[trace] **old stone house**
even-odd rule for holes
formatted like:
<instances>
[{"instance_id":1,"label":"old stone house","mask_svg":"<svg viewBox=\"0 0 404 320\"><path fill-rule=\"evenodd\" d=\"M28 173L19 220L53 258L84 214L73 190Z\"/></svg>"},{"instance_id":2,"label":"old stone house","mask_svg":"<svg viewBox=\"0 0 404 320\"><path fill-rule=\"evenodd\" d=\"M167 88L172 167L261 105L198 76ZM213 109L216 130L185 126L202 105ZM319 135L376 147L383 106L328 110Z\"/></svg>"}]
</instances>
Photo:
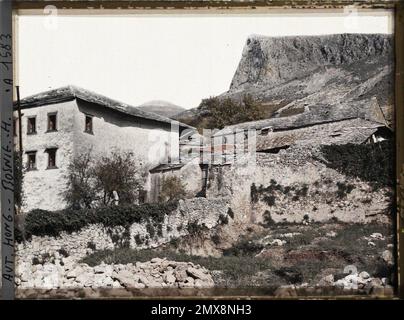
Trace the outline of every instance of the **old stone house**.
<instances>
[{"instance_id":1,"label":"old stone house","mask_svg":"<svg viewBox=\"0 0 404 320\"><path fill-rule=\"evenodd\" d=\"M190 196L210 194L215 194L212 190L218 187L213 181L222 181L217 179L221 172L230 170L237 164L247 159L252 163L243 165L252 169L257 168L254 157L263 154L277 154L282 150L292 147L308 147L324 145L362 144L373 143L393 138L393 132L383 123L355 117L338 119L330 122L327 118L310 119L300 115L283 118L274 118L237 124L226 127L216 132L210 137L203 137L197 133L189 131L180 138L180 162L175 165L159 165L151 170L151 184L153 192L153 199L157 199L163 179L169 176L177 176L186 183L186 189Z\"/></svg>"},{"instance_id":2,"label":"old stone house","mask_svg":"<svg viewBox=\"0 0 404 320\"><path fill-rule=\"evenodd\" d=\"M26 169L23 186L24 194L24 201L23 210L27 211L36 208L51 210L63 209L66 205L62 195L66 189L66 178L67 168L73 159L90 150L95 154L106 154L113 150L119 150L132 151L141 164L152 167L178 157L178 142L180 133L185 129L190 127L182 123L174 122L170 119L153 113L149 113L90 91L73 86L68 86L41 93L22 99L20 104L22 113L21 122L23 159ZM19 150L19 124L17 108L15 106L15 147Z\"/></svg>"}]
</instances>

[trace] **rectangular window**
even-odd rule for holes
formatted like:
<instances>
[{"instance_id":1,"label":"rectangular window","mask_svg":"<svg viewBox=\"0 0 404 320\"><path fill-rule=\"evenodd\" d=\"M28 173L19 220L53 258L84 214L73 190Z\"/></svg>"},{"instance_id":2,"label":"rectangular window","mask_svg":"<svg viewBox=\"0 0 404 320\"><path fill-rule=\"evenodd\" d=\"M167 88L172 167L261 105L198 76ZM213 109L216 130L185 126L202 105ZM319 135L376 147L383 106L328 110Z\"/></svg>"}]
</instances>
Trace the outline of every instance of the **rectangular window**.
<instances>
[{"instance_id":1,"label":"rectangular window","mask_svg":"<svg viewBox=\"0 0 404 320\"><path fill-rule=\"evenodd\" d=\"M27 134L35 134L36 132L36 117L29 117L28 120L27 130Z\"/></svg>"},{"instance_id":2,"label":"rectangular window","mask_svg":"<svg viewBox=\"0 0 404 320\"><path fill-rule=\"evenodd\" d=\"M85 132L90 133L92 134L93 132L93 117L89 115L86 115L85 118Z\"/></svg>"},{"instance_id":3,"label":"rectangular window","mask_svg":"<svg viewBox=\"0 0 404 320\"><path fill-rule=\"evenodd\" d=\"M26 153L27 155L27 170L36 170L36 151L31 151Z\"/></svg>"},{"instance_id":4,"label":"rectangular window","mask_svg":"<svg viewBox=\"0 0 404 320\"><path fill-rule=\"evenodd\" d=\"M52 149L47 149L46 151L48 154L48 169L57 168L56 163L56 153L57 149L55 148L50 148Z\"/></svg>"},{"instance_id":5,"label":"rectangular window","mask_svg":"<svg viewBox=\"0 0 404 320\"><path fill-rule=\"evenodd\" d=\"M48 132L53 131L57 131L57 114L55 113L51 113L49 114L48 115L48 128L47 130Z\"/></svg>"}]
</instances>

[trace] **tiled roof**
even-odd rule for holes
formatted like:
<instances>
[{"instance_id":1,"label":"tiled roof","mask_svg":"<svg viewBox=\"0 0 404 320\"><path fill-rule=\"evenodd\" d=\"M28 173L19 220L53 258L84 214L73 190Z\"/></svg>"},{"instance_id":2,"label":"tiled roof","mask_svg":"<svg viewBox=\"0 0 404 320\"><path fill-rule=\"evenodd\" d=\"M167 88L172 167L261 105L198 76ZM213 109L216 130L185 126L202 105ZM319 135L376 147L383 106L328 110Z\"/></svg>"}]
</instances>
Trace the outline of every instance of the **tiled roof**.
<instances>
[{"instance_id":1,"label":"tiled roof","mask_svg":"<svg viewBox=\"0 0 404 320\"><path fill-rule=\"evenodd\" d=\"M142 118L164 123L171 124L174 120L151 112L147 112L122 102L114 100L102 95L79 87L71 85L39 93L28 97L21 100L20 103L22 109L35 107L52 104L78 99L105 107L121 113L140 118ZM179 123L180 128L189 128L193 129L193 127L183 123Z\"/></svg>"}]
</instances>

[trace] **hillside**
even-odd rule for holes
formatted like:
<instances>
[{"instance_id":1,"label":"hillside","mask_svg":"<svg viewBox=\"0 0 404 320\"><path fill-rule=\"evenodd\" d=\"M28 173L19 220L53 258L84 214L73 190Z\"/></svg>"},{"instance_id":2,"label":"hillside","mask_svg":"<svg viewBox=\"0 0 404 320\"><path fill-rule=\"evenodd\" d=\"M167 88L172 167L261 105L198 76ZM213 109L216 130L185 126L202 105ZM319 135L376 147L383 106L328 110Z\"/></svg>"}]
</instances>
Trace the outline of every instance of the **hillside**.
<instances>
[{"instance_id":1,"label":"hillside","mask_svg":"<svg viewBox=\"0 0 404 320\"><path fill-rule=\"evenodd\" d=\"M174 116L175 115L184 111L186 111L185 108L179 106L166 101L158 100L152 100L154 101L150 101L138 106L137 108L141 109L148 112L152 112L169 118Z\"/></svg>"},{"instance_id":2,"label":"hillside","mask_svg":"<svg viewBox=\"0 0 404 320\"><path fill-rule=\"evenodd\" d=\"M339 118L343 113L344 117L359 116L367 118L373 118L375 109L382 110L383 115L392 123L394 50L392 36L375 34L335 34L337 35L315 36L270 37L254 35L248 38L244 47L241 60L231 82L229 90L221 95L220 99L228 97L237 100L248 94L260 101L265 109L266 117L282 117L299 114L315 115L319 112L328 112L327 109L333 108L330 119Z\"/></svg>"}]
</instances>

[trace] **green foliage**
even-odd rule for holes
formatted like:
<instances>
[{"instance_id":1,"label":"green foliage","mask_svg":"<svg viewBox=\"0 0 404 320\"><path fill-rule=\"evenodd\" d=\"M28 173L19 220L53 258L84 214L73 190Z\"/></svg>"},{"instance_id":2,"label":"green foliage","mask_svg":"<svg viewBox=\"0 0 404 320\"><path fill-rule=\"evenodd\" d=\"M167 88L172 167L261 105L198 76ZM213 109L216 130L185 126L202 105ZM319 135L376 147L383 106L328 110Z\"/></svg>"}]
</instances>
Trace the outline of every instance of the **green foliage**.
<instances>
[{"instance_id":1,"label":"green foliage","mask_svg":"<svg viewBox=\"0 0 404 320\"><path fill-rule=\"evenodd\" d=\"M266 260L249 256L224 256L219 258L213 257L205 257L189 255L183 253L170 250L160 250L146 249L142 250L126 249L117 249L113 250L108 250L98 251L82 259L81 261L92 266L98 265L103 261L112 264L124 264L149 261L154 257L165 258L175 261L193 262L195 264L200 265L210 270L221 270L227 279L238 280L243 277L250 277L261 271L267 270L270 266L269 262ZM247 281L244 285L252 285L250 281Z\"/></svg>"},{"instance_id":2,"label":"green foliage","mask_svg":"<svg viewBox=\"0 0 404 320\"><path fill-rule=\"evenodd\" d=\"M259 200L259 195L258 190L255 184L256 183L253 183L250 188L250 192L251 202L253 203L257 203Z\"/></svg>"},{"instance_id":3,"label":"green foliage","mask_svg":"<svg viewBox=\"0 0 404 320\"><path fill-rule=\"evenodd\" d=\"M198 222L194 221L196 222L192 222L187 225L187 230L190 235L194 235L195 236L199 235L205 231L209 230L205 224L198 224Z\"/></svg>"},{"instance_id":4,"label":"green foliage","mask_svg":"<svg viewBox=\"0 0 404 320\"><path fill-rule=\"evenodd\" d=\"M268 227L274 226L276 223L273 219L270 212L267 210L266 210L263 215L264 223L265 226Z\"/></svg>"},{"instance_id":5,"label":"green foliage","mask_svg":"<svg viewBox=\"0 0 404 320\"><path fill-rule=\"evenodd\" d=\"M149 222L148 224L147 222L146 229L150 236L150 238L153 238L155 235L155 229L152 223Z\"/></svg>"},{"instance_id":6,"label":"green foliage","mask_svg":"<svg viewBox=\"0 0 404 320\"><path fill-rule=\"evenodd\" d=\"M88 248L95 251L96 249L96 244L93 242L91 241L87 243L87 248Z\"/></svg>"},{"instance_id":7,"label":"green foliage","mask_svg":"<svg viewBox=\"0 0 404 320\"><path fill-rule=\"evenodd\" d=\"M343 182L337 182L337 189L338 187L337 193L337 197L341 199L346 197L355 187L354 185L347 183L349 184L347 184Z\"/></svg>"},{"instance_id":8,"label":"green foliage","mask_svg":"<svg viewBox=\"0 0 404 320\"><path fill-rule=\"evenodd\" d=\"M223 251L223 255L226 256L254 256L261 251L264 247L262 244L243 238L242 238L231 247L230 248Z\"/></svg>"},{"instance_id":9,"label":"green foliage","mask_svg":"<svg viewBox=\"0 0 404 320\"><path fill-rule=\"evenodd\" d=\"M134 237L134 239L137 245L139 246L143 244L144 243L144 239L138 234L137 233Z\"/></svg>"},{"instance_id":10,"label":"green foliage","mask_svg":"<svg viewBox=\"0 0 404 320\"><path fill-rule=\"evenodd\" d=\"M371 184L376 189L386 186L393 187L395 179L394 176L394 158L395 154L394 143L391 139L374 144L357 144L336 145L322 146L321 150L325 160L325 165L336 170L341 173L348 176L358 178Z\"/></svg>"},{"instance_id":11,"label":"green foliage","mask_svg":"<svg viewBox=\"0 0 404 320\"><path fill-rule=\"evenodd\" d=\"M302 197L308 197L309 186L307 184L303 184L300 186L283 186L273 179L271 178L270 183L266 188L262 184L257 188L255 184L253 183L250 188L251 203L256 203L260 200L264 201L268 206L274 206L276 203L276 197L277 193L280 194L291 197L292 201L298 201Z\"/></svg>"},{"instance_id":12,"label":"green foliage","mask_svg":"<svg viewBox=\"0 0 404 320\"><path fill-rule=\"evenodd\" d=\"M159 201L162 202L176 201L177 200L184 199L186 196L185 184L177 177L175 176L169 176L171 177L166 177L162 179L161 191L160 192L159 197Z\"/></svg>"},{"instance_id":13,"label":"green foliage","mask_svg":"<svg viewBox=\"0 0 404 320\"><path fill-rule=\"evenodd\" d=\"M128 205L133 204L139 199L142 188L143 170L134 157L133 153L129 152L112 151L108 156L103 156L99 158L94 158L90 152L81 155L73 160L68 167L67 177L67 191L64 196L68 204L73 208L92 208L100 206L109 206L115 204L115 200L114 192L118 195L120 205Z\"/></svg>"},{"instance_id":14,"label":"green foliage","mask_svg":"<svg viewBox=\"0 0 404 320\"><path fill-rule=\"evenodd\" d=\"M221 243L221 239L219 235L216 233L214 234L213 234L211 238L212 242L216 245L219 245Z\"/></svg>"},{"instance_id":15,"label":"green foliage","mask_svg":"<svg viewBox=\"0 0 404 320\"><path fill-rule=\"evenodd\" d=\"M41 236L58 236L62 231L69 232L75 232L90 224L95 224L99 223L106 227L111 228L117 226L128 226L134 223L147 222L151 221L157 224L161 224L167 214L168 215L177 208L177 202L171 202L167 203L158 203L127 206L119 206L103 207L92 209L86 209L76 210L68 209L54 212L38 209L30 211L27 215L24 224L24 230L20 230L18 241L22 240L24 236L28 240L32 235Z\"/></svg>"},{"instance_id":16,"label":"green foliage","mask_svg":"<svg viewBox=\"0 0 404 320\"><path fill-rule=\"evenodd\" d=\"M66 257L70 256L69 255L69 253L63 248L62 248L58 250L58 252L61 256ZM94 249L92 250L95 250L95 245L94 243Z\"/></svg>"},{"instance_id":17,"label":"green foliage","mask_svg":"<svg viewBox=\"0 0 404 320\"><path fill-rule=\"evenodd\" d=\"M243 97L242 101L237 101L230 98L221 99L217 97L211 97L202 101L198 108L201 117L205 119L205 128L216 129L221 129L228 125L262 119L266 116L263 107L250 95L248 94Z\"/></svg>"}]
</instances>

